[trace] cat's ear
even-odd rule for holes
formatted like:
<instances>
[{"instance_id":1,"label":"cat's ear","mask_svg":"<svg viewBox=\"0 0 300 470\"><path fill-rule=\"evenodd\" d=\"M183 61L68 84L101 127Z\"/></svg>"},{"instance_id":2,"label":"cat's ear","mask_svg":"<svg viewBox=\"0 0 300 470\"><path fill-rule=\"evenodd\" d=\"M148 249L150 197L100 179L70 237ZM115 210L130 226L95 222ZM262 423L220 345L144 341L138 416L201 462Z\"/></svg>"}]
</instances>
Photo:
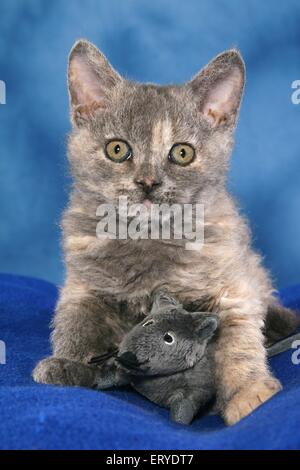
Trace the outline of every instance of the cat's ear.
<instances>
[{"instance_id":1,"label":"cat's ear","mask_svg":"<svg viewBox=\"0 0 300 470\"><path fill-rule=\"evenodd\" d=\"M163 309L167 308L171 309L172 307L175 308L181 305L180 304L173 296L171 296L167 291L161 290L157 292L156 292L153 297L153 301L151 310L151 314L155 314Z\"/></svg>"},{"instance_id":2,"label":"cat's ear","mask_svg":"<svg viewBox=\"0 0 300 470\"><path fill-rule=\"evenodd\" d=\"M92 44L85 40L80 40L75 43L70 53L68 67L68 82L72 120L75 124L80 125L88 120L100 109L105 109L108 105L111 93L113 89L122 79L109 63L103 54Z\"/></svg>"},{"instance_id":3,"label":"cat's ear","mask_svg":"<svg viewBox=\"0 0 300 470\"><path fill-rule=\"evenodd\" d=\"M218 325L218 316L214 314L209 314L201 312L195 312L191 313L192 319L195 325L195 332L199 340L209 340L214 334L217 329Z\"/></svg>"},{"instance_id":4,"label":"cat's ear","mask_svg":"<svg viewBox=\"0 0 300 470\"><path fill-rule=\"evenodd\" d=\"M192 90L197 102L199 111L210 124L216 128L220 126L234 126L237 118L241 100L243 94L245 79L245 64L240 54L237 50L233 49L224 52L215 58L186 85Z\"/></svg>"}]
</instances>

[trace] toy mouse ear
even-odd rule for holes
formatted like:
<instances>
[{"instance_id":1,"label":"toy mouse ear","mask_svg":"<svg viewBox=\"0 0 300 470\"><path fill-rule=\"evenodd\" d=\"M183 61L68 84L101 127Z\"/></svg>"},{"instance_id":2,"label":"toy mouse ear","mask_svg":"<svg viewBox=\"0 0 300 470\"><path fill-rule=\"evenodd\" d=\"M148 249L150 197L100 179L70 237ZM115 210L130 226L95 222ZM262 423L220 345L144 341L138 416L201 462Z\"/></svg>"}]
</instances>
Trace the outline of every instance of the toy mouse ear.
<instances>
[{"instance_id":1,"label":"toy mouse ear","mask_svg":"<svg viewBox=\"0 0 300 470\"><path fill-rule=\"evenodd\" d=\"M154 314L163 309L173 307L177 307L181 305L179 302L166 291L161 290L154 294L153 299L151 314Z\"/></svg>"},{"instance_id":2,"label":"toy mouse ear","mask_svg":"<svg viewBox=\"0 0 300 470\"><path fill-rule=\"evenodd\" d=\"M208 314L201 312L196 312L191 314L193 317L196 324L196 328L195 331L200 340L209 340L214 334L217 329L219 321L218 316L213 314Z\"/></svg>"}]
</instances>

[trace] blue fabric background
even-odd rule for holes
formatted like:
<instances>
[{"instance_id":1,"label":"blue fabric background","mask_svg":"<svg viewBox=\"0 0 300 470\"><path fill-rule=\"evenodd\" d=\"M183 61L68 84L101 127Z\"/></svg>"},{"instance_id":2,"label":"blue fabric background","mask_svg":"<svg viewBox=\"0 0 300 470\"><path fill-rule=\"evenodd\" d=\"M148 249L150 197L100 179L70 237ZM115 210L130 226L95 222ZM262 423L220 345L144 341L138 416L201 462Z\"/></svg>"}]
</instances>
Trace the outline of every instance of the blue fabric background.
<instances>
[{"instance_id":1,"label":"blue fabric background","mask_svg":"<svg viewBox=\"0 0 300 470\"><path fill-rule=\"evenodd\" d=\"M271 364L273 373L281 380L284 390L232 428L225 427L219 416L197 417L190 427L173 424L169 419L168 411L153 404L130 389L101 392L77 387L60 387L35 384L30 376L35 363L50 352L48 327L57 296L57 289L50 283L34 279L0 274L0 337L6 344L6 365L0 365L0 398L1 408L0 431L0 449L187 449L300 449L300 377L299 370L300 366L292 363L291 354L296 353L296 360L300 358L299 349L286 352L272 359ZM283 301L292 307L300 309L300 285L281 291Z\"/></svg>"},{"instance_id":2,"label":"blue fabric background","mask_svg":"<svg viewBox=\"0 0 300 470\"><path fill-rule=\"evenodd\" d=\"M266 2L259 0L121 0L71 0L0 0L0 79L7 83L7 104L0 107L0 270L38 276L56 282L62 281L63 271L59 246L59 218L66 201L68 182L65 154L65 135L69 128L67 94L65 84L66 55L77 37L86 37L98 45L118 70L129 78L160 83L181 82L188 79L216 54L229 47L238 46L244 55L248 70L248 81L243 105L230 177L232 189L239 198L244 211L250 217L256 246L264 255L278 285L282 286L297 282L300 277L300 216L300 142L299 137L300 107L291 103L291 82L300 78L300 0L274 0Z\"/></svg>"}]
</instances>

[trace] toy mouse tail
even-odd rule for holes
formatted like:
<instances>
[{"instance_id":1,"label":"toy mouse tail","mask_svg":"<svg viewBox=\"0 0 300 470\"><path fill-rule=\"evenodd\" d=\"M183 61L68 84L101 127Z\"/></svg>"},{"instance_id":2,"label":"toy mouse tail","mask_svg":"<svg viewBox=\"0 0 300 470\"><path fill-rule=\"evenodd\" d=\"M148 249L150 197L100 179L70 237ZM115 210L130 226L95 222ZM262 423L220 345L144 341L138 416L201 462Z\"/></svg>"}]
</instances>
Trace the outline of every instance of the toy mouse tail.
<instances>
[{"instance_id":1,"label":"toy mouse tail","mask_svg":"<svg viewBox=\"0 0 300 470\"><path fill-rule=\"evenodd\" d=\"M294 343L297 341L298 345L297 346L299 345L300 341L300 333L297 333L274 344L268 348L267 349L267 356L270 358L288 350L292 348Z\"/></svg>"},{"instance_id":2,"label":"toy mouse tail","mask_svg":"<svg viewBox=\"0 0 300 470\"><path fill-rule=\"evenodd\" d=\"M300 316L295 313L294 311L279 304L275 302L269 305L265 321L265 325L264 332L266 339L266 344L270 345L280 340L289 336L295 332L300 323Z\"/></svg>"}]
</instances>

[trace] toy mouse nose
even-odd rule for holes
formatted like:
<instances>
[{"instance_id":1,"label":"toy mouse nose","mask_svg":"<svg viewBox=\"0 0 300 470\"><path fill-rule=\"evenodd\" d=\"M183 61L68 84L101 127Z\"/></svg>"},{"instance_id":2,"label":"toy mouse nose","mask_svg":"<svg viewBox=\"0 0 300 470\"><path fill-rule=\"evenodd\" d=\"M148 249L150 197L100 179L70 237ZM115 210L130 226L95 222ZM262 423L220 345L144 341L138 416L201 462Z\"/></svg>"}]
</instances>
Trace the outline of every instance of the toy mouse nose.
<instances>
[{"instance_id":1,"label":"toy mouse nose","mask_svg":"<svg viewBox=\"0 0 300 470\"><path fill-rule=\"evenodd\" d=\"M125 366L132 367L137 367L140 365L137 358L135 354L129 351L127 351L118 356L117 358L120 363Z\"/></svg>"}]
</instances>

